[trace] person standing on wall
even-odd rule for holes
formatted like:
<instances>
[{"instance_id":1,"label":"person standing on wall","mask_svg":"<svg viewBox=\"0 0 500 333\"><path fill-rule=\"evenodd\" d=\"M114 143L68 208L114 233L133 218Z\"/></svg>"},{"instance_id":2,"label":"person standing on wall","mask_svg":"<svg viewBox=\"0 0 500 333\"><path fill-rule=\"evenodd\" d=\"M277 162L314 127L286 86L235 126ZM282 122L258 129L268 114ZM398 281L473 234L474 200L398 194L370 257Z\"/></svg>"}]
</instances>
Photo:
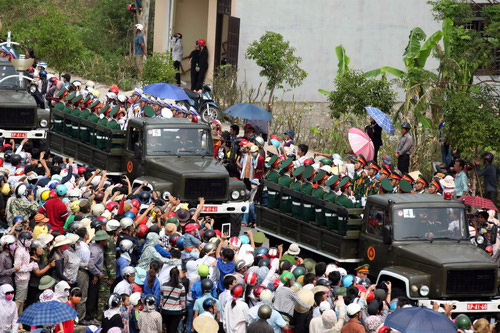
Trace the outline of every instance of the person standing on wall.
<instances>
[{"instance_id":1,"label":"person standing on wall","mask_svg":"<svg viewBox=\"0 0 500 333\"><path fill-rule=\"evenodd\" d=\"M206 73L208 69L208 51L206 47L206 41L202 39L201 38L198 42L199 47L200 51L199 52L199 56L197 65L195 69L198 72L197 83L194 90L200 93L202 92L203 85Z\"/></svg>"},{"instance_id":2,"label":"person standing on wall","mask_svg":"<svg viewBox=\"0 0 500 333\"><path fill-rule=\"evenodd\" d=\"M144 38L142 33L144 28L142 24L137 24L135 25L136 29L136 35L134 44L134 48L135 60L139 76L141 76L144 62L144 57L146 53L146 50Z\"/></svg>"},{"instance_id":3,"label":"person standing on wall","mask_svg":"<svg viewBox=\"0 0 500 333\"><path fill-rule=\"evenodd\" d=\"M198 43L198 41L196 41L196 45L194 50L190 53L189 58L190 58L189 62L191 67L190 71L191 73L191 90L196 93L196 87L198 80L199 73L198 64L200 53L200 47Z\"/></svg>"},{"instance_id":4,"label":"person standing on wall","mask_svg":"<svg viewBox=\"0 0 500 333\"><path fill-rule=\"evenodd\" d=\"M382 139L382 129L375 121L371 116L370 119L370 124L366 126L365 127L365 131L372 141L373 142L375 151L374 152L374 156L373 160L377 163L378 152L380 148L383 144Z\"/></svg>"},{"instance_id":5,"label":"person standing on wall","mask_svg":"<svg viewBox=\"0 0 500 333\"><path fill-rule=\"evenodd\" d=\"M411 126L408 122L404 122L401 126L401 136L399 140L395 155L398 159L398 168L400 172L405 173L409 173L410 157L411 150L413 147L413 139L409 133Z\"/></svg>"},{"instance_id":6,"label":"person standing on wall","mask_svg":"<svg viewBox=\"0 0 500 333\"><path fill-rule=\"evenodd\" d=\"M181 83L181 78L180 67L183 56L183 52L182 35L181 33L177 33L173 35L172 40L173 44L172 45L172 55L174 67L177 71L175 75L176 80L176 84L180 87Z\"/></svg>"}]
</instances>

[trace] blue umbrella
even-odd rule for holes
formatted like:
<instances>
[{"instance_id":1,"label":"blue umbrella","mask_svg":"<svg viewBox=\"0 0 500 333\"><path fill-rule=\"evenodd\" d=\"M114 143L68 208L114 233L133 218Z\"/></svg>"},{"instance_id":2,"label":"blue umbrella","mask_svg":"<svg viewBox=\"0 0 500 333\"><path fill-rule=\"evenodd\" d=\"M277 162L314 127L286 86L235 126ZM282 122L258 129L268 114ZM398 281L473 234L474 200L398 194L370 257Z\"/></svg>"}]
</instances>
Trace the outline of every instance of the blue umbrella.
<instances>
[{"instance_id":1,"label":"blue umbrella","mask_svg":"<svg viewBox=\"0 0 500 333\"><path fill-rule=\"evenodd\" d=\"M389 315L386 319L384 324L403 333L413 333L438 332L442 333L451 332L457 333L457 329L453 322L448 317L443 314L424 307L410 307L408 308L404 308L397 310Z\"/></svg>"},{"instance_id":2,"label":"blue umbrella","mask_svg":"<svg viewBox=\"0 0 500 333\"><path fill-rule=\"evenodd\" d=\"M245 119L250 120L258 120L269 121L274 117L265 109L254 104L250 103L240 103L227 108L224 113L231 116Z\"/></svg>"},{"instance_id":3,"label":"blue umbrella","mask_svg":"<svg viewBox=\"0 0 500 333\"><path fill-rule=\"evenodd\" d=\"M143 88L143 92L152 96L160 98L172 99L177 101L182 100L187 100L189 99L186 93L182 89L177 86L171 84L165 83L153 83Z\"/></svg>"},{"instance_id":4,"label":"blue umbrella","mask_svg":"<svg viewBox=\"0 0 500 333\"><path fill-rule=\"evenodd\" d=\"M18 323L24 324L30 326L54 325L77 318L78 314L75 309L74 309L68 304L56 301L34 303L24 310L18 319Z\"/></svg>"},{"instance_id":5,"label":"blue umbrella","mask_svg":"<svg viewBox=\"0 0 500 333\"><path fill-rule=\"evenodd\" d=\"M365 107L365 108L370 115L380 127L393 136L394 132L394 127L392 123L387 114L386 114L379 109L374 107Z\"/></svg>"}]
</instances>

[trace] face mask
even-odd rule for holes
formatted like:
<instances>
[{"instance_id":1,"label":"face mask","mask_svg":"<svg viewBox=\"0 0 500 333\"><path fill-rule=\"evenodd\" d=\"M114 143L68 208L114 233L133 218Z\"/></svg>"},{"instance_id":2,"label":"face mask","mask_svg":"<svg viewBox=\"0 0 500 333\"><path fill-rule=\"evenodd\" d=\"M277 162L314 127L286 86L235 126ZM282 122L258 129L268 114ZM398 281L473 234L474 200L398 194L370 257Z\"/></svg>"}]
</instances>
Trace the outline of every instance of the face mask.
<instances>
[{"instance_id":1,"label":"face mask","mask_svg":"<svg viewBox=\"0 0 500 333\"><path fill-rule=\"evenodd\" d=\"M9 246L9 250L14 251L16 250L17 246L16 244L10 244Z\"/></svg>"},{"instance_id":2,"label":"face mask","mask_svg":"<svg viewBox=\"0 0 500 333\"><path fill-rule=\"evenodd\" d=\"M68 289L67 291L64 292L65 295L69 297L70 293Z\"/></svg>"},{"instance_id":3,"label":"face mask","mask_svg":"<svg viewBox=\"0 0 500 333\"><path fill-rule=\"evenodd\" d=\"M258 152L253 152L250 154L254 157L256 157L258 154Z\"/></svg>"},{"instance_id":4,"label":"face mask","mask_svg":"<svg viewBox=\"0 0 500 333\"><path fill-rule=\"evenodd\" d=\"M6 294L5 296L6 300L10 301L14 298L14 294Z\"/></svg>"},{"instance_id":5,"label":"face mask","mask_svg":"<svg viewBox=\"0 0 500 333\"><path fill-rule=\"evenodd\" d=\"M76 304L80 303L81 299L80 297L72 297L72 301L75 305Z\"/></svg>"}]
</instances>

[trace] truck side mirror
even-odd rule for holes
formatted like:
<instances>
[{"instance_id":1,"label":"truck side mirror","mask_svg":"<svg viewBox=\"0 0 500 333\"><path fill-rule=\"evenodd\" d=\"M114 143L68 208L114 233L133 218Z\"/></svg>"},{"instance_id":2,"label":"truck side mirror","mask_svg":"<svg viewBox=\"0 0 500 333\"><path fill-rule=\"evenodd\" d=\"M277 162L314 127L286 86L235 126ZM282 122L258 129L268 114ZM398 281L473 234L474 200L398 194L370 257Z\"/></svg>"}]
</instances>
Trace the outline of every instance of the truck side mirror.
<instances>
[{"instance_id":1,"label":"truck side mirror","mask_svg":"<svg viewBox=\"0 0 500 333\"><path fill-rule=\"evenodd\" d=\"M139 142L135 142L133 148L134 146L134 158L138 160L142 160L142 144Z\"/></svg>"},{"instance_id":2,"label":"truck side mirror","mask_svg":"<svg viewBox=\"0 0 500 333\"><path fill-rule=\"evenodd\" d=\"M391 231L391 227L387 225L385 225L382 230L383 242L386 245L390 245L392 242Z\"/></svg>"}]
</instances>

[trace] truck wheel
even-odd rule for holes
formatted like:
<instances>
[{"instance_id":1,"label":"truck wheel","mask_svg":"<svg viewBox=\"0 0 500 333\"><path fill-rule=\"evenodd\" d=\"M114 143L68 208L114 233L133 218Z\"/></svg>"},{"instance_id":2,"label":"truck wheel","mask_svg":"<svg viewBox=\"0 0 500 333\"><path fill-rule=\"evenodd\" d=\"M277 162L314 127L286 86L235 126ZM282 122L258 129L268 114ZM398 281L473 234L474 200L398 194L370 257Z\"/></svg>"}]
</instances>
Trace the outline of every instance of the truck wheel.
<instances>
[{"instance_id":1,"label":"truck wheel","mask_svg":"<svg viewBox=\"0 0 500 333\"><path fill-rule=\"evenodd\" d=\"M201 120L206 123L210 123L213 119L217 119L218 117L219 112L218 108L208 104L206 104L201 107L200 112Z\"/></svg>"}]
</instances>

